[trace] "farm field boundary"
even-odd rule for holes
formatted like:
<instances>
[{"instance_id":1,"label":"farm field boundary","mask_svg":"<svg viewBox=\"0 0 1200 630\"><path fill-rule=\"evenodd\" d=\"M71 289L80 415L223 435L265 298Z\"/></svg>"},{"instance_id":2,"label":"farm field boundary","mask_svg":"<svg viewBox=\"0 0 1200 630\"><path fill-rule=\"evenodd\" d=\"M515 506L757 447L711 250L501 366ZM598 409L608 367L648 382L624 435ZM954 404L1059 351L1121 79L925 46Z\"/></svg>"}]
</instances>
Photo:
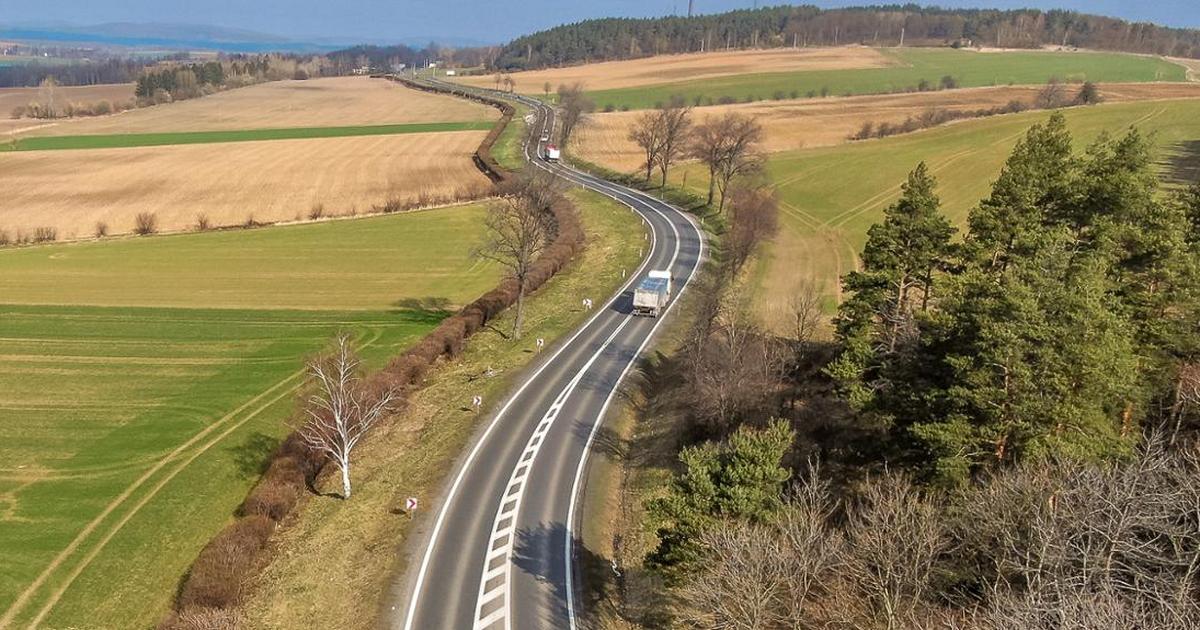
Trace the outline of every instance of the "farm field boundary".
<instances>
[{"instance_id":1,"label":"farm field boundary","mask_svg":"<svg viewBox=\"0 0 1200 630\"><path fill-rule=\"evenodd\" d=\"M690 104L706 105L823 96L845 96L894 93L917 89L924 83L931 89L938 86L943 77L952 77L958 87L975 87L1041 84L1052 78L1073 82L1131 83L1136 82L1182 82L1187 80L1187 69L1182 65L1159 58L1117 53L1061 53L1044 51L985 53L947 49L886 49L883 53L897 58L898 64L887 67L860 69L753 73L695 81L667 82L642 87L593 91L589 95L599 108L606 110L651 108L678 95Z\"/></svg>"},{"instance_id":2,"label":"farm field boundary","mask_svg":"<svg viewBox=\"0 0 1200 630\"><path fill-rule=\"evenodd\" d=\"M340 127L319 127L183 132L60 136L22 138L0 145L0 151L36 151L121 148L301 139L310 139L443 132L490 130L493 126L492 121L465 121L466 122L418 123Z\"/></svg>"}]
</instances>

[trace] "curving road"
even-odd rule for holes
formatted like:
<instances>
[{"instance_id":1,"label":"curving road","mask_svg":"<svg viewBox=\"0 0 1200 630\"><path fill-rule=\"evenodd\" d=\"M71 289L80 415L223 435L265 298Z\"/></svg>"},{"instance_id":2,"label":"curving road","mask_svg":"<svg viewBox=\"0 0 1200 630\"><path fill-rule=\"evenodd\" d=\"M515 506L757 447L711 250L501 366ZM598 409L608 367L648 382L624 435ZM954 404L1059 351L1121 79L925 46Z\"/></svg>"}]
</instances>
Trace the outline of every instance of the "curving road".
<instances>
[{"instance_id":1,"label":"curving road","mask_svg":"<svg viewBox=\"0 0 1200 630\"><path fill-rule=\"evenodd\" d=\"M395 609L392 627L408 630L451 629L574 629L579 612L575 556L581 548L576 533L581 484L591 443L620 384L663 320L631 316L632 286L650 269L671 269L674 280L671 308L696 272L705 251L702 233L690 217L674 207L652 197L541 159L544 149L540 132L554 138L554 112L537 100L511 96L534 109L537 118L525 147L526 158L538 167L625 204L646 221L650 231L650 251L643 264L617 294L596 309L595 314L532 371L492 417L456 471L440 505L435 505L433 524L426 523L423 543Z\"/></svg>"}]
</instances>

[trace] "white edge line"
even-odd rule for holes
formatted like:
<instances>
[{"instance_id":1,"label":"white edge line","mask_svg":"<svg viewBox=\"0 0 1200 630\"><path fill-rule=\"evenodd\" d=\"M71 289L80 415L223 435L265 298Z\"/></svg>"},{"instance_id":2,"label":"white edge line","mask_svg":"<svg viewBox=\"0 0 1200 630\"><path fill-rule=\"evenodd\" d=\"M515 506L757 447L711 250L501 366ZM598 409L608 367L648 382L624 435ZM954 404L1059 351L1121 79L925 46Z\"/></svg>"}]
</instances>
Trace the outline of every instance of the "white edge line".
<instances>
[{"instance_id":1,"label":"white edge line","mask_svg":"<svg viewBox=\"0 0 1200 630\"><path fill-rule=\"evenodd\" d=\"M503 416L529 385L567 349L585 331L630 287L648 264L657 242L657 234L652 224L647 220L651 235L650 250L644 258L642 263L621 288L583 325L546 360L525 381L508 399L479 438L461 466L440 509L429 538L416 580L403 626L404 630L412 630L415 613L432 554L449 509L468 470L484 444ZM622 201L623 205L633 207ZM528 160L528 148L525 154Z\"/></svg>"},{"instance_id":2,"label":"white edge line","mask_svg":"<svg viewBox=\"0 0 1200 630\"><path fill-rule=\"evenodd\" d=\"M565 573L569 627L572 630L576 629L576 616L574 598L573 560L574 556L573 538L576 507L582 477L594 439L612 401L630 369L637 363L645 349L655 336L664 319L682 298L684 293L697 273L704 259L704 246L705 240L702 233L688 214L676 209L673 210L686 218L699 237L699 252L691 273L680 289L678 294L655 324L634 355L622 371L599 412L586 441L575 475L570 496L566 529L565 550ZM661 210L653 209L661 214Z\"/></svg>"}]
</instances>

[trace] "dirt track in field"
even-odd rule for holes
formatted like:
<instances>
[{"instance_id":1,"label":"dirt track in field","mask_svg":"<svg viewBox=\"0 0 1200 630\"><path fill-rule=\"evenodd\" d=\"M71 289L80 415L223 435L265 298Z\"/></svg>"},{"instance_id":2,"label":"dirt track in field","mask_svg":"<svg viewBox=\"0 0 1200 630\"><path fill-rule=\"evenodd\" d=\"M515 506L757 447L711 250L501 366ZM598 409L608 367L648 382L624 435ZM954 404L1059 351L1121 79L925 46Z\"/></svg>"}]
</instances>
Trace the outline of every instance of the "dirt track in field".
<instances>
[{"instance_id":1,"label":"dirt track in field","mask_svg":"<svg viewBox=\"0 0 1200 630\"><path fill-rule=\"evenodd\" d=\"M693 119L699 121L708 116L734 112L752 116L765 127L765 151L776 152L842 144L866 122L897 124L930 108L963 111L1001 106L1013 100L1031 102L1041 88L1037 86L979 88L925 93L764 102L696 108ZM629 130L639 116L639 112L594 114L586 127L577 132L574 150L586 160L622 171L638 169L642 159L639 149L628 137ZM1101 85L1102 96L1109 102L1200 97L1200 85L1175 83L1138 83Z\"/></svg>"},{"instance_id":2,"label":"dirt track in field","mask_svg":"<svg viewBox=\"0 0 1200 630\"><path fill-rule=\"evenodd\" d=\"M216 226L241 224L251 217L258 221L280 221L304 218L316 203L324 204L327 215L363 213L390 197L413 199L422 193L445 194L469 184L485 185L488 181L475 167L470 157L487 132L477 131L154 147L144 148L16 152L0 155L0 188L6 191L0 202L0 229L12 236L44 226L57 228L59 239L91 237L98 221L106 222L111 233L129 233L138 212L155 212L161 231L190 229L202 213Z\"/></svg>"},{"instance_id":3,"label":"dirt track in field","mask_svg":"<svg viewBox=\"0 0 1200 630\"><path fill-rule=\"evenodd\" d=\"M513 73L509 75L516 83L516 91L526 93L542 93L547 80L555 90L558 85L583 82L588 90L603 90L701 79L748 73L782 72L812 70L834 70L883 67L895 64L893 60L874 49L862 47L779 49L667 55L624 61L606 62L561 68ZM494 75L459 78L461 82L476 86L495 87Z\"/></svg>"}]
</instances>

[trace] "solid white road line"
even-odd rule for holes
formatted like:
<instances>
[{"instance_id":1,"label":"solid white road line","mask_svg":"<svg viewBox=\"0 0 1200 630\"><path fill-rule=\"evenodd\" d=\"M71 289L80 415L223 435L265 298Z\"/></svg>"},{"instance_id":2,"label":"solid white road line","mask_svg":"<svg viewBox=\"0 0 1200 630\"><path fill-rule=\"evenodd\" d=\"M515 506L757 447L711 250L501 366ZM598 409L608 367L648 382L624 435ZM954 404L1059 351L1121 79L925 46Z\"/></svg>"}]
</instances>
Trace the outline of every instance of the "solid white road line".
<instances>
[{"instance_id":1,"label":"solid white road line","mask_svg":"<svg viewBox=\"0 0 1200 630\"><path fill-rule=\"evenodd\" d=\"M490 423L471 450L455 478L438 514L420 565L403 628L407 630L412 630L415 616L425 578L432 559L432 553L444 524L449 508L457 494L468 471L492 432L517 398L568 348L626 291L641 274L649 262L657 243L657 233L650 223L651 243L649 251L635 274L630 275L629 280L581 327L544 362L508 399Z\"/></svg>"},{"instance_id":2,"label":"solid white road line","mask_svg":"<svg viewBox=\"0 0 1200 630\"><path fill-rule=\"evenodd\" d=\"M492 557L485 559L481 577L474 626L475 630L482 630L501 620L505 621L500 628L510 628L511 612L511 570L515 533L515 525L528 483L529 474L544 443L544 438L552 427L566 402L591 367L633 319L626 317L615 329L560 392L528 441L520 459L515 463L495 517L488 552ZM493 561L498 558L503 551L503 582L496 582L496 577L488 578L487 573ZM498 598L502 593L503 601L497 609L489 610L491 602Z\"/></svg>"}]
</instances>

